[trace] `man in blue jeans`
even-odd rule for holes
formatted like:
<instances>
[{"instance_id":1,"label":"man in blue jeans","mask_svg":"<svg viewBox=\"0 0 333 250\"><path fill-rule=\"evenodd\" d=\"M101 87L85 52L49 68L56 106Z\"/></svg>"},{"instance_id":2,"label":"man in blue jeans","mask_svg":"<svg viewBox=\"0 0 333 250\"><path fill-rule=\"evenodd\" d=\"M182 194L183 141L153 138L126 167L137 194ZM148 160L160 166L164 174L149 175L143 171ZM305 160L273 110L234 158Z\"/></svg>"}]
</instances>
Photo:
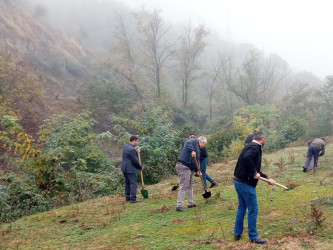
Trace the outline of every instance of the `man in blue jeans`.
<instances>
[{"instance_id":1,"label":"man in blue jeans","mask_svg":"<svg viewBox=\"0 0 333 250\"><path fill-rule=\"evenodd\" d=\"M241 238L243 231L244 218L246 214L246 210L248 210L248 231L250 242L260 244L265 244L267 241L259 237L256 227L257 222L258 208L256 190L256 186L260 177L269 178L264 173L260 172L261 168L262 150L262 146L265 142L265 137L264 132L258 131L254 133L253 141L251 143L244 147L238 159L234 173L234 185L237 192L239 204L235 223L234 238L237 242ZM270 185L274 185L275 183L274 179L270 179Z\"/></svg>"},{"instance_id":2,"label":"man in blue jeans","mask_svg":"<svg viewBox=\"0 0 333 250\"><path fill-rule=\"evenodd\" d=\"M206 169L209 161L208 155L206 151L206 150L205 146L204 148L200 148L200 172L202 173L202 177L205 185L207 188L207 181L205 180L208 180L211 184L209 188L214 188L212 187L216 186L216 182L206 173Z\"/></svg>"},{"instance_id":3,"label":"man in blue jeans","mask_svg":"<svg viewBox=\"0 0 333 250\"><path fill-rule=\"evenodd\" d=\"M307 172L309 165L310 162L313 156L314 160L314 170L316 170L318 164L318 160L319 156L323 156L325 153L325 138L321 137L323 138L317 138L313 140L308 142L309 148L308 146L308 151L306 161L303 168L303 172Z\"/></svg>"}]
</instances>

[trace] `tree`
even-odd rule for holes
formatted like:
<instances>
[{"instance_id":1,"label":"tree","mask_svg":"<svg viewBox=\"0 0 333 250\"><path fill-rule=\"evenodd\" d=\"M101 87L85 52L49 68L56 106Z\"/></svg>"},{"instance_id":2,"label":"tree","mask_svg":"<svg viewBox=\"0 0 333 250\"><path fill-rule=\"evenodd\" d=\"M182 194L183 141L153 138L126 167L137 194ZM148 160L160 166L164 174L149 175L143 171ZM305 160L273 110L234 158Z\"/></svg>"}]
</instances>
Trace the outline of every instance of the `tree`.
<instances>
[{"instance_id":1,"label":"tree","mask_svg":"<svg viewBox=\"0 0 333 250\"><path fill-rule=\"evenodd\" d=\"M141 44L143 48L143 52L144 56L147 61L145 66L156 84L157 90L157 97L161 97L161 71L164 66L166 61L171 54L171 45L167 42L166 38L169 28L164 28L164 24L162 19L160 15L161 11L156 9L149 11L142 9L141 12L134 14L137 19L138 27L138 31L142 34Z\"/></svg>"},{"instance_id":2,"label":"tree","mask_svg":"<svg viewBox=\"0 0 333 250\"><path fill-rule=\"evenodd\" d=\"M183 107L187 109L188 97L188 92L191 85L195 80L204 76L199 61L200 56L204 50L207 44L204 40L208 35L209 33L205 25L201 24L194 28L190 22L184 27L184 32L180 39L181 44L179 49L178 49L176 58L179 63L179 75L182 82L182 99Z\"/></svg>"},{"instance_id":3,"label":"tree","mask_svg":"<svg viewBox=\"0 0 333 250\"><path fill-rule=\"evenodd\" d=\"M126 25L125 26L124 16L120 14L116 14L116 25L115 30L113 34L117 41L111 48L109 56L104 62L105 65L125 79L128 84L133 88L136 93L138 98L143 99L140 87L144 80L142 69L139 62L138 54L135 50L133 45L130 39Z\"/></svg>"},{"instance_id":4,"label":"tree","mask_svg":"<svg viewBox=\"0 0 333 250\"><path fill-rule=\"evenodd\" d=\"M246 56L241 66L235 69L235 73L236 77L233 81L227 81L228 90L232 92L248 105L271 103L272 99L273 93L276 93L281 82L289 73L289 70L282 67L277 64L276 59L272 54L268 59L264 58L262 54L255 50L251 50Z\"/></svg>"}]
</instances>

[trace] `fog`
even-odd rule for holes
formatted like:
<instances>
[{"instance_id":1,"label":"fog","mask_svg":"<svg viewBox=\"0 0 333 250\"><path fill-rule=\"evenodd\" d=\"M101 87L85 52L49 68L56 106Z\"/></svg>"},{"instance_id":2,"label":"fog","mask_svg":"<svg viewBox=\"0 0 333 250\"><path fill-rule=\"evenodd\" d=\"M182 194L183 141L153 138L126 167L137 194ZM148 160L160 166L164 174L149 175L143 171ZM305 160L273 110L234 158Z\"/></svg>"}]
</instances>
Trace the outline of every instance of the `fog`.
<instances>
[{"instance_id":1,"label":"fog","mask_svg":"<svg viewBox=\"0 0 333 250\"><path fill-rule=\"evenodd\" d=\"M319 0L315 1L311 0L295 0L291 1L285 0L278 1L266 0L189 0L170 0L166 1L154 0L122 0L121 2L133 8L140 8L144 6L147 8L159 8L163 10L162 15L168 20L177 24L183 23L189 19L202 21L211 29L216 30L222 39L229 39L237 43L251 43L255 45L266 53L274 53L279 55L286 60L295 71L300 70L309 71L322 79L332 74L333 56L333 35L331 31L333 24L333 19L330 17L333 5L332 1Z\"/></svg>"},{"instance_id":2,"label":"fog","mask_svg":"<svg viewBox=\"0 0 333 250\"><path fill-rule=\"evenodd\" d=\"M131 12L139 10L143 7L151 10L155 8L162 10L161 15L167 25L171 26L171 31L176 33L179 28L190 20L195 23L204 23L210 31L209 44L214 46L207 47L207 53L216 53L214 42L218 43L253 44L267 56L271 54L276 54L289 64L295 74L299 72L306 72L311 73L323 80L329 75L333 74L331 65L333 65L333 35L331 31L333 24L333 19L330 18L332 3L324 0L308 1L295 0L291 1L254 0L250 1L242 0L170 0L166 1L156 0L123 0L119 1L111 0L84 0L58 1L50 0L46 1L36 0L30 0L35 6L39 5L46 8L46 14L42 19L49 21L60 29L81 38L81 42L94 46L96 52L99 47L108 48L112 42L112 33L115 13L126 11L129 19Z\"/></svg>"}]
</instances>

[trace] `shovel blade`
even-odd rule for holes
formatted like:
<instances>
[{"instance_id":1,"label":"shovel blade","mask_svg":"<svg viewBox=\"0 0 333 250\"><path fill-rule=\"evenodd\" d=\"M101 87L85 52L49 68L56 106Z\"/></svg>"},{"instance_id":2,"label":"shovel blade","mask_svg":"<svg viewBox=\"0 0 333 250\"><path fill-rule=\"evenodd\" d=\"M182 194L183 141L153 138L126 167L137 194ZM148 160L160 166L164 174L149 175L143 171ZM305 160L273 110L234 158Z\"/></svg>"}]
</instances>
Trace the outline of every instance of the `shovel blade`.
<instances>
[{"instance_id":1,"label":"shovel blade","mask_svg":"<svg viewBox=\"0 0 333 250\"><path fill-rule=\"evenodd\" d=\"M141 192L141 193L144 198L148 198L148 190L146 190L142 189Z\"/></svg>"},{"instance_id":2,"label":"shovel blade","mask_svg":"<svg viewBox=\"0 0 333 250\"><path fill-rule=\"evenodd\" d=\"M177 190L179 186L177 185L172 187L172 191L176 191Z\"/></svg>"},{"instance_id":3,"label":"shovel blade","mask_svg":"<svg viewBox=\"0 0 333 250\"><path fill-rule=\"evenodd\" d=\"M203 198L207 199L211 197L211 192L210 191L206 191L204 192L206 193L202 194Z\"/></svg>"}]
</instances>

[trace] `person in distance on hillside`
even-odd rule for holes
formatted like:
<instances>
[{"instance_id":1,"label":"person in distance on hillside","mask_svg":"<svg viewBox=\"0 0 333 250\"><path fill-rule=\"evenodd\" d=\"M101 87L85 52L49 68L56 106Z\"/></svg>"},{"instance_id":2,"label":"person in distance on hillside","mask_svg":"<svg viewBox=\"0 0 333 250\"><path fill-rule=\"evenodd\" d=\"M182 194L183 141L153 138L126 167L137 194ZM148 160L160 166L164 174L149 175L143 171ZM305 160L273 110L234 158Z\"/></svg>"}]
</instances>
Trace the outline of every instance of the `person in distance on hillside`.
<instances>
[{"instance_id":1,"label":"person in distance on hillside","mask_svg":"<svg viewBox=\"0 0 333 250\"><path fill-rule=\"evenodd\" d=\"M265 136L263 132L254 132L253 141L248 145L244 147L238 159L234 173L234 184L238 197L238 209L235 223L234 234L235 232L234 238L237 242L241 238L243 231L244 218L246 214L246 210L248 210L248 231L250 242L260 244L265 244L267 241L259 237L256 226L257 226L258 205L257 203L256 186L260 177L269 178L264 173L260 172L261 168L262 150L262 146L265 142ZM275 183L274 179L270 179L270 185L274 185Z\"/></svg>"},{"instance_id":2,"label":"person in distance on hillside","mask_svg":"<svg viewBox=\"0 0 333 250\"><path fill-rule=\"evenodd\" d=\"M199 163L200 157L200 148L203 148L207 142L206 138L201 136L198 139L194 138L186 140L183 148L176 164L176 171L180 179L179 185L180 187L177 199L177 204L176 211L183 212L188 211L183 207L185 195L187 194L188 202L188 208L198 207L193 200L193 190L194 182L193 175L197 168L194 159L195 157ZM201 175L200 171L198 174Z\"/></svg>"},{"instance_id":3,"label":"person in distance on hillside","mask_svg":"<svg viewBox=\"0 0 333 250\"><path fill-rule=\"evenodd\" d=\"M143 170L143 167L139 164L138 154L140 150L135 148L139 145L139 138L135 136L131 136L130 138L130 142L125 145L123 149L122 163L121 167L121 171L123 172L125 179L125 195L126 201L130 201L132 203L136 203L141 202L141 201L137 199L136 195L137 191L137 175L140 170Z\"/></svg>"},{"instance_id":4,"label":"person in distance on hillside","mask_svg":"<svg viewBox=\"0 0 333 250\"><path fill-rule=\"evenodd\" d=\"M325 153L325 138L323 137L321 138L317 138L313 140L308 142L308 151L305 163L303 168L303 172L307 172L307 169L312 158L313 156L314 158L314 170L316 170L318 164L318 160L319 156L323 156Z\"/></svg>"}]
</instances>

